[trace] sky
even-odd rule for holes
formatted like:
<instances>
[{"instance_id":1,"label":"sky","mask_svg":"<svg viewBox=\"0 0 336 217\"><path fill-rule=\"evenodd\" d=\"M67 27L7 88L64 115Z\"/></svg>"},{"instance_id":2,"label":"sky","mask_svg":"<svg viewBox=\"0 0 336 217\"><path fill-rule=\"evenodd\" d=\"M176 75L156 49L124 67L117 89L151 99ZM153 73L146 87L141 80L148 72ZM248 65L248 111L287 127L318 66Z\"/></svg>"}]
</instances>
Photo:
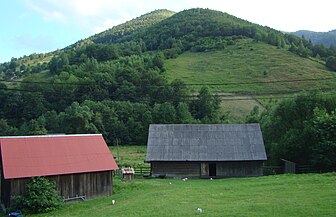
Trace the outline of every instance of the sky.
<instances>
[{"instance_id":1,"label":"sky","mask_svg":"<svg viewBox=\"0 0 336 217\"><path fill-rule=\"evenodd\" d=\"M336 29L336 15L335 11L336 5L336 0L284 0L280 1L264 0L124 0L120 1L112 0L1 0L0 5L0 63L9 61L12 57L16 58L34 53L41 53L48 52L63 48L80 40L157 9L168 9L177 12L187 9L200 7L222 11L257 24L265 25L278 30L287 32L300 30L323 31L328 31Z\"/></svg>"}]
</instances>

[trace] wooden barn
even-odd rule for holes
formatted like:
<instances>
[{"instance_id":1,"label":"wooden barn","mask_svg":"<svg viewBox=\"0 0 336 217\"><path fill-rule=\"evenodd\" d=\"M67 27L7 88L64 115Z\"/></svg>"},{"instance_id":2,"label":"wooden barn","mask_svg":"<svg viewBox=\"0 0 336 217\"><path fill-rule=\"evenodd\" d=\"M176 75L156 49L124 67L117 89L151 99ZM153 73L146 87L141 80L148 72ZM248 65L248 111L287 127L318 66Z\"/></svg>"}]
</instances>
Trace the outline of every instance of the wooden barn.
<instances>
[{"instance_id":1,"label":"wooden barn","mask_svg":"<svg viewBox=\"0 0 336 217\"><path fill-rule=\"evenodd\" d=\"M32 177L42 176L55 181L57 189L62 197L66 200L70 200L78 198L85 199L93 198L99 196L108 195L112 195L112 171L119 169L103 138L99 133L93 135L61 135L10 137L0 137L1 167L1 203L6 207L10 207L12 202L12 197L16 195L24 194L26 185Z\"/></svg>"},{"instance_id":2,"label":"wooden barn","mask_svg":"<svg viewBox=\"0 0 336 217\"><path fill-rule=\"evenodd\" d=\"M165 125L150 125L148 138L146 162L151 163L151 177L196 177L200 178L215 177L221 178L228 177L236 177L259 176L263 175L263 161L267 160L262 134L259 124L213 124L209 125L203 124L169 124Z\"/></svg>"}]
</instances>

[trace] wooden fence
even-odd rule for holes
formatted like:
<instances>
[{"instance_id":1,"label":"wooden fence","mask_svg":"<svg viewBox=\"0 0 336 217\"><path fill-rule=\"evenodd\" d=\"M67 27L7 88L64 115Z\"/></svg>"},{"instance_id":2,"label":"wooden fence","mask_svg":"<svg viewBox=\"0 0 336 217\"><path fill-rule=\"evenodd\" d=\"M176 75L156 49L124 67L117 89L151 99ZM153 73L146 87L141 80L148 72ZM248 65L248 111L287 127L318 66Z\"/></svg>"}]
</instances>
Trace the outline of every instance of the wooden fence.
<instances>
[{"instance_id":1,"label":"wooden fence","mask_svg":"<svg viewBox=\"0 0 336 217\"><path fill-rule=\"evenodd\" d=\"M263 171L264 175L273 175L278 174L293 173L297 174L308 173L318 173L331 172L335 172L336 170L336 168L322 168L314 167L311 165L300 165L296 164L294 168L292 164L290 167L290 169L288 169L288 164L284 164L283 166L263 166Z\"/></svg>"},{"instance_id":2,"label":"wooden fence","mask_svg":"<svg viewBox=\"0 0 336 217\"><path fill-rule=\"evenodd\" d=\"M142 175L149 174L151 170L151 168L149 167L137 167L139 168L134 168L135 175Z\"/></svg>"},{"instance_id":3,"label":"wooden fence","mask_svg":"<svg viewBox=\"0 0 336 217\"><path fill-rule=\"evenodd\" d=\"M150 173L151 168L149 167L137 167L133 168L134 170L134 175L142 176ZM116 170L115 175L120 175L121 177L122 173L122 170L121 169L117 171Z\"/></svg>"},{"instance_id":4,"label":"wooden fence","mask_svg":"<svg viewBox=\"0 0 336 217\"><path fill-rule=\"evenodd\" d=\"M292 173L300 174L305 173L318 173L336 171L336 168L320 168L314 167L310 165L300 165L296 164L295 166L295 170L293 170L293 166L291 169ZM272 175L288 173L288 168L284 165L280 166L263 166L263 174L266 175ZM150 174L151 168L149 167L138 167L134 168L134 175L141 176L147 175ZM117 171L116 170L116 174L121 175L121 170Z\"/></svg>"}]
</instances>

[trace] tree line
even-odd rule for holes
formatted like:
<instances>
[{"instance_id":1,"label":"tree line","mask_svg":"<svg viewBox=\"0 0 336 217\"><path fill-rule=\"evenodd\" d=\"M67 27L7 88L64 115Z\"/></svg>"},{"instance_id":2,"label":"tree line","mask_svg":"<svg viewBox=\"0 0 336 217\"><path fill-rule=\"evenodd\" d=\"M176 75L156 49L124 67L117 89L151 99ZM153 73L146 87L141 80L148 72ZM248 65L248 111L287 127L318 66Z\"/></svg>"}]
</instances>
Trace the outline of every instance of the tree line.
<instances>
[{"instance_id":1,"label":"tree line","mask_svg":"<svg viewBox=\"0 0 336 217\"><path fill-rule=\"evenodd\" d=\"M163 57L158 53L149 53L140 55L122 56L115 60L105 61L98 61L93 57L87 57L88 52L85 47L84 51L80 50L76 53L64 53L52 59L48 65L50 73L54 75L46 80L40 80L33 77L28 77L19 82L15 89L7 87L4 83L0 83L0 131L2 135L25 135L63 133L102 133L110 145L117 138L124 144L140 145L146 143L149 123L213 123L226 121L226 116L219 113L220 101L218 97L212 95L206 87L202 88L198 94L191 98L185 97L190 94L182 81L178 80L167 82L162 75L163 69ZM85 52L86 56L80 64L76 58L80 52Z\"/></svg>"},{"instance_id":2,"label":"tree line","mask_svg":"<svg viewBox=\"0 0 336 217\"><path fill-rule=\"evenodd\" d=\"M277 165L281 164L280 159L285 159L299 164L312 165L319 168L336 169L336 94L329 95L321 93L302 93L291 99L284 100L266 109L263 113L259 113L258 109L253 109L247 118L247 122L260 122L265 142L268 157L270 165Z\"/></svg>"},{"instance_id":3,"label":"tree line","mask_svg":"<svg viewBox=\"0 0 336 217\"><path fill-rule=\"evenodd\" d=\"M193 9L182 12L142 29L132 29L129 34L122 36L114 38L112 43L108 43L108 32L100 39L99 35L48 56L49 62L43 62L24 68L21 59L16 59L0 65L1 77L11 81L15 76L23 78L16 83L0 83L0 135L22 135L64 133L102 133L110 146L117 138L124 144L146 144L149 123L227 123L227 115L220 112L220 99L212 94L204 86L194 97L186 98L190 93L182 81L178 80L168 82L164 77L164 62L166 58L173 58L187 50L198 52L223 48L232 45L237 40L247 37L289 50L302 56L317 56L326 61L328 68L336 67L335 51L321 46L313 46L309 41L250 23L221 12L202 9ZM285 158L294 162L330 165L333 163L335 140L335 97L326 97L318 95L301 95L293 100L286 100L260 114L256 107L247 118L246 122L261 122L268 154L272 162L277 163L278 158ZM43 73L49 76L43 79ZM32 60L39 57L31 56Z\"/></svg>"}]
</instances>

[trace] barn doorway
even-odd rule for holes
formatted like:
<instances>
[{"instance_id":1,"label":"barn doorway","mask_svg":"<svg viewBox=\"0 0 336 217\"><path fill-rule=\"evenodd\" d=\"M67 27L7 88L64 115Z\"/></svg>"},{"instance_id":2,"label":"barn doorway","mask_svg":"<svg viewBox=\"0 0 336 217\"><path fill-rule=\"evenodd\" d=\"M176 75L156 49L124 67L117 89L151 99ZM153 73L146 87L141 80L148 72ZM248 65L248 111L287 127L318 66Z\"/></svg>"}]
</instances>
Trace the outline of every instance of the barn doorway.
<instances>
[{"instance_id":1,"label":"barn doorway","mask_svg":"<svg viewBox=\"0 0 336 217\"><path fill-rule=\"evenodd\" d=\"M209 163L209 176L212 177L216 176L216 164L214 163Z\"/></svg>"}]
</instances>

